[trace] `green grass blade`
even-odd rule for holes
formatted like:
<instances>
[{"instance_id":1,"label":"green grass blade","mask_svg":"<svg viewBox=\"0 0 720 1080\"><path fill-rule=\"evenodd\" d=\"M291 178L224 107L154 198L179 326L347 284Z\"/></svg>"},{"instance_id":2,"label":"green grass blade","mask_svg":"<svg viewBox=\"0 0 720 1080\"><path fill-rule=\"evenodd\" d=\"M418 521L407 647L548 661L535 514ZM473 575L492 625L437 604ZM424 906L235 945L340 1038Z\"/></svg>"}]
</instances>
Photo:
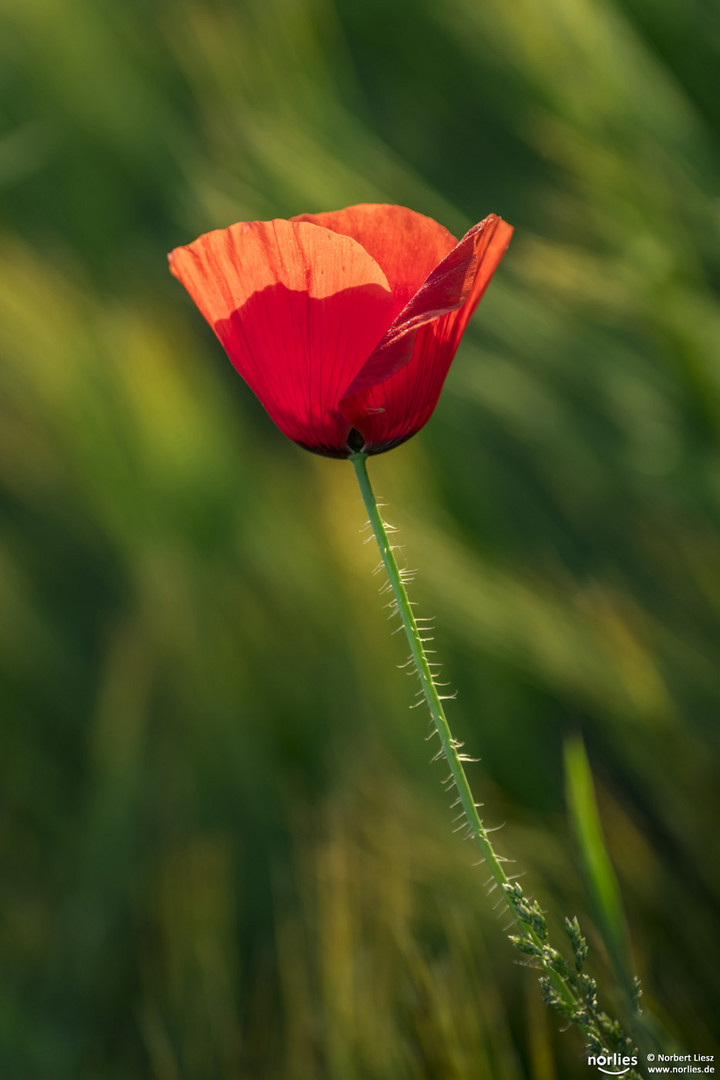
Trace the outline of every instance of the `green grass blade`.
<instances>
[{"instance_id":1,"label":"green grass blade","mask_svg":"<svg viewBox=\"0 0 720 1080\"><path fill-rule=\"evenodd\" d=\"M633 976L630 955L630 939L617 878L605 845L589 762L582 739L578 735L566 739L564 752L567 802L571 822L578 846L586 883L601 935L619 982L629 999L632 999Z\"/></svg>"}]
</instances>

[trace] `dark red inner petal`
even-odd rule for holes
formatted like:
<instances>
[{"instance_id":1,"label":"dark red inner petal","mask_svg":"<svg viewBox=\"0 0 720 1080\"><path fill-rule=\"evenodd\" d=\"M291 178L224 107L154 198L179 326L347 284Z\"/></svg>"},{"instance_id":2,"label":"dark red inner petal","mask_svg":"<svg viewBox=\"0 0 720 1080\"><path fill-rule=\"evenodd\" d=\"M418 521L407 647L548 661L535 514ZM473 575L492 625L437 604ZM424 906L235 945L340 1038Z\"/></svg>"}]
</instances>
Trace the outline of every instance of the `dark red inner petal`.
<instances>
[{"instance_id":1,"label":"dark red inner petal","mask_svg":"<svg viewBox=\"0 0 720 1080\"><path fill-rule=\"evenodd\" d=\"M396 318L381 341L347 388L344 397L349 398L369 389L388 378L410 361L413 353L415 334L420 327L462 306L468 298L478 269L477 240L479 226L475 226L439 265L435 267L403 310Z\"/></svg>"},{"instance_id":2,"label":"dark red inner petal","mask_svg":"<svg viewBox=\"0 0 720 1080\"><path fill-rule=\"evenodd\" d=\"M371 452L378 452L403 441L422 428L434 411L446 376L466 326L506 249L513 229L494 214L468 232L452 254L432 275L390 329L349 389L367 384L355 394L346 394L340 405L343 414L363 436ZM389 377L370 382L384 371L389 371Z\"/></svg>"}]
</instances>

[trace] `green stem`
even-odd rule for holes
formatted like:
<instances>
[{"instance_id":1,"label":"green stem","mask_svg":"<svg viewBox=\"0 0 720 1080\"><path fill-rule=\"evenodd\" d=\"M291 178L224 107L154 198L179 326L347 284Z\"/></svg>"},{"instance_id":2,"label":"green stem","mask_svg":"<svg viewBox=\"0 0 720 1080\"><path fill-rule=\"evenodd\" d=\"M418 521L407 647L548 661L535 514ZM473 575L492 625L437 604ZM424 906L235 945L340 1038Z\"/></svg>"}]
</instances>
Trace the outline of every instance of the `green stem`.
<instances>
[{"instance_id":1,"label":"green stem","mask_svg":"<svg viewBox=\"0 0 720 1080\"><path fill-rule=\"evenodd\" d=\"M536 928L537 922L531 919L524 919L511 899L513 886L503 868L501 858L497 855L480 818L463 766L457 741L453 737L444 710L441 697L435 684L416 619L368 476L365 452L350 455L357 477L371 526L379 548L410 648L412 657L433 722L439 736L443 754L448 764L472 836L489 868L492 878L506 898L513 917L538 951L538 958L561 998L568 1007L577 1008L579 1003L575 994L565 979L542 958L543 936Z\"/></svg>"},{"instance_id":2,"label":"green stem","mask_svg":"<svg viewBox=\"0 0 720 1080\"><path fill-rule=\"evenodd\" d=\"M370 523L378 545L410 647L411 653L434 724L439 736L443 752L451 771L469 826L496 883L502 889L510 883L494 850L478 813L458 750L458 745L452 735L444 710L441 697L435 684L412 607L369 480L365 454L354 454L350 459L354 465Z\"/></svg>"}]
</instances>

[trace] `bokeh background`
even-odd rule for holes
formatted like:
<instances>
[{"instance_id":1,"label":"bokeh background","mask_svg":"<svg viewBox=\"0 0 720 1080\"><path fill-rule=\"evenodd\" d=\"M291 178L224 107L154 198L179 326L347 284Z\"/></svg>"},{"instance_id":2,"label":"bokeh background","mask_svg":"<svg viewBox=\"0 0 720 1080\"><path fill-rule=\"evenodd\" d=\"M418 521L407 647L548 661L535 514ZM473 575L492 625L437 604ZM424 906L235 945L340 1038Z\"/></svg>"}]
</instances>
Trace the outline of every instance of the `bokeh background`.
<instances>
[{"instance_id":1,"label":"bokeh background","mask_svg":"<svg viewBox=\"0 0 720 1080\"><path fill-rule=\"evenodd\" d=\"M720 611L720 315L719 8L700 0L79 0L3 0L1 7L0 274L0 641L2 646L0 1076L5 1080L473 1080L553 1080L586 1075L580 1039L542 1006L534 974L515 962L471 849L451 832L452 817L412 682L396 669L406 651L386 620L351 467L301 452L274 429L167 268L164 253L212 227L374 201L408 204L460 234L492 209L516 225L516 237L461 347L434 419L414 441L371 462L373 479L417 573L418 612L435 617L438 654L454 689L450 719L478 763L469 774L498 840L558 928L565 913L580 916L606 1005L613 1007L613 985L568 819L563 776L563 740L581 732L592 767L607 844L621 884L646 1004L688 1051L712 1053L718 1006L718 743Z\"/></svg>"}]
</instances>

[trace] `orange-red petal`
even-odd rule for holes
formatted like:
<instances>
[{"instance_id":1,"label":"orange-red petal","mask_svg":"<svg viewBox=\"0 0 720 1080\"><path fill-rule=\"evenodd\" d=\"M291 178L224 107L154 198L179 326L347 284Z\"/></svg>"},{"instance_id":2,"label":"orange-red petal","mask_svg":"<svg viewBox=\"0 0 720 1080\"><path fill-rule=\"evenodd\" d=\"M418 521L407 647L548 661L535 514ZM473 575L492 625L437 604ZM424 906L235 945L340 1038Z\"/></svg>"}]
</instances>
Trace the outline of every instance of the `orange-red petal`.
<instances>
[{"instance_id":1,"label":"orange-red petal","mask_svg":"<svg viewBox=\"0 0 720 1080\"><path fill-rule=\"evenodd\" d=\"M188 246L176 249L170 256L170 266L215 331L233 363L279 428L290 438L314 450L343 455L350 424L338 409L339 400L383 335L392 318L393 302L387 278L378 264L356 240L309 222L276 220L240 224L205 234Z\"/></svg>"},{"instance_id":2,"label":"orange-red petal","mask_svg":"<svg viewBox=\"0 0 720 1080\"><path fill-rule=\"evenodd\" d=\"M301 215L291 220L311 222L357 240L379 265L385 274L393 294L393 318L404 308L436 266L455 248L457 241L449 231L431 218L401 206L382 204L358 204L339 211Z\"/></svg>"}]
</instances>

